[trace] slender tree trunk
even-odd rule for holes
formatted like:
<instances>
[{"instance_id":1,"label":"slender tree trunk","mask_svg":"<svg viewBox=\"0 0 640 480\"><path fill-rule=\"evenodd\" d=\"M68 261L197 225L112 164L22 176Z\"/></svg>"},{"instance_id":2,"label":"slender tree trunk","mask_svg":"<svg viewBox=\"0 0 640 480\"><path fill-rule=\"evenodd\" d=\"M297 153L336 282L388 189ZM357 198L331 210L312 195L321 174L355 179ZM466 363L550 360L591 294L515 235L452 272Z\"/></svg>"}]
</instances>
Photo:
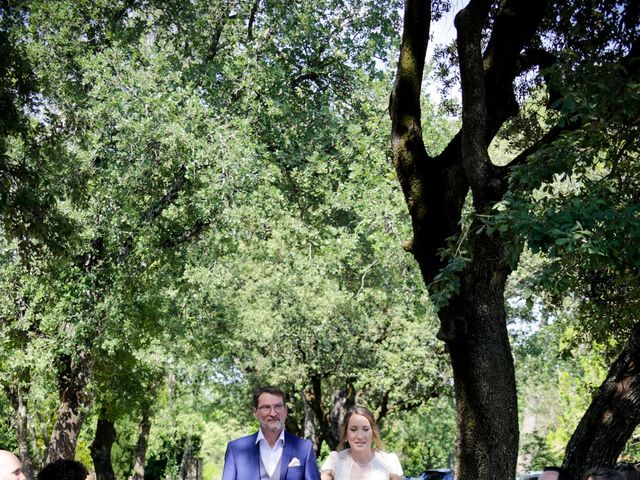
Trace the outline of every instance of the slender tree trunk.
<instances>
[{"instance_id":1,"label":"slender tree trunk","mask_svg":"<svg viewBox=\"0 0 640 480\"><path fill-rule=\"evenodd\" d=\"M103 409L97 422L96 430L94 438L90 448L90 453L93 463L97 480L115 480L115 475L112 464L111 456L111 452L113 444L116 440L117 434L115 427L114 422L106 417L106 413Z\"/></svg>"},{"instance_id":2,"label":"slender tree trunk","mask_svg":"<svg viewBox=\"0 0 640 480\"><path fill-rule=\"evenodd\" d=\"M142 413L142 417L139 426L134 467L130 480L143 480L145 468L149 434L150 434L151 424L149 410L145 408Z\"/></svg>"},{"instance_id":3,"label":"slender tree trunk","mask_svg":"<svg viewBox=\"0 0 640 480\"><path fill-rule=\"evenodd\" d=\"M34 437L40 437L42 443L45 447L45 454L48 449L50 442L50 437L48 431L48 427L50 422L43 419L41 415L36 411L36 416L39 426L38 424L37 432L34 431Z\"/></svg>"},{"instance_id":4,"label":"slender tree trunk","mask_svg":"<svg viewBox=\"0 0 640 480\"><path fill-rule=\"evenodd\" d=\"M309 404L307 397L304 391L302 395L303 400L304 416L304 438L310 440L312 443L314 451L317 457L319 455L323 439L317 424L317 417L314 411Z\"/></svg>"},{"instance_id":5,"label":"slender tree trunk","mask_svg":"<svg viewBox=\"0 0 640 480\"><path fill-rule=\"evenodd\" d=\"M328 422L329 426L328 430L328 434L325 439L332 450L336 449L338 445L340 434L340 426L348 409L355 405L355 390L351 384L347 384L346 388L335 392L332 399L332 407L328 415Z\"/></svg>"},{"instance_id":6,"label":"slender tree trunk","mask_svg":"<svg viewBox=\"0 0 640 480\"><path fill-rule=\"evenodd\" d=\"M193 439L189 438L185 445L185 449L183 454L179 471L179 476L180 480L202 480L202 459L195 456L194 451Z\"/></svg>"},{"instance_id":7,"label":"slender tree trunk","mask_svg":"<svg viewBox=\"0 0 640 480\"><path fill-rule=\"evenodd\" d=\"M524 401L524 410L523 414L521 435L530 435L536 430L537 420L536 410L540 404L540 398L536 393L527 395ZM534 456L532 451L523 448L519 453L517 467L517 472L524 472L530 469Z\"/></svg>"},{"instance_id":8,"label":"slender tree trunk","mask_svg":"<svg viewBox=\"0 0 640 480\"><path fill-rule=\"evenodd\" d=\"M326 412L322 405L322 400L321 379L318 377L311 377L312 390L304 390L303 395L305 403L313 413L315 421L316 434L319 438L316 448L318 453L323 441L326 442L330 450L336 450L339 440L340 433L339 430L340 424L348 408L355 404L355 390L352 384L348 380L345 388L334 392L331 403L332 406L330 411Z\"/></svg>"},{"instance_id":9,"label":"slender tree trunk","mask_svg":"<svg viewBox=\"0 0 640 480\"><path fill-rule=\"evenodd\" d=\"M631 335L625 347L610 368L606 378L595 394L591 403L573 434L567 446L563 465L575 478L579 478L587 469L597 466L612 467L635 429L640 423L640 322L635 324Z\"/></svg>"},{"instance_id":10,"label":"slender tree trunk","mask_svg":"<svg viewBox=\"0 0 640 480\"><path fill-rule=\"evenodd\" d=\"M28 391L28 387L22 387L19 380L11 387L5 389L7 396L10 400L16 415L17 440L19 451L19 455L22 465L22 470L27 478L34 478L33 462L28 447L29 434L28 425L28 402L27 397Z\"/></svg>"},{"instance_id":11,"label":"slender tree trunk","mask_svg":"<svg viewBox=\"0 0 640 480\"><path fill-rule=\"evenodd\" d=\"M28 395L30 390L31 380L31 372L29 367L24 367L17 370L15 376L5 386L5 391L9 400L10 400L16 416L17 441L19 450L19 457L22 464L22 470L26 478L33 478L34 471L32 458L29 451ZM33 246L30 242L23 239L19 244L19 256L25 272L28 276L32 272L30 260ZM29 304L29 297L25 295L19 295L15 302L15 319L17 323L25 322L25 317ZM16 344L25 349L29 342L29 333L20 329L14 333ZM14 276L13 285L13 292L24 292L21 279ZM32 323L29 330L34 328Z\"/></svg>"},{"instance_id":12,"label":"slender tree trunk","mask_svg":"<svg viewBox=\"0 0 640 480\"><path fill-rule=\"evenodd\" d=\"M60 459L71 459L75 458L75 452L78 436L84 420L84 409L90 402L90 398L84 391L90 369L87 361L83 359L73 360L69 355L61 359L62 368L58 374L58 384L60 399L59 413L53 428L46 456L45 464Z\"/></svg>"},{"instance_id":13,"label":"slender tree trunk","mask_svg":"<svg viewBox=\"0 0 640 480\"><path fill-rule=\"evenodd\" d=\"M27 404L27 400L23 394L24 392L19 388L17 399L18 433L17 433L20 459L22 463L22 470L26 478L33 478L33 464L28 447L28 425Z\"/></svg>"}]
</instances>

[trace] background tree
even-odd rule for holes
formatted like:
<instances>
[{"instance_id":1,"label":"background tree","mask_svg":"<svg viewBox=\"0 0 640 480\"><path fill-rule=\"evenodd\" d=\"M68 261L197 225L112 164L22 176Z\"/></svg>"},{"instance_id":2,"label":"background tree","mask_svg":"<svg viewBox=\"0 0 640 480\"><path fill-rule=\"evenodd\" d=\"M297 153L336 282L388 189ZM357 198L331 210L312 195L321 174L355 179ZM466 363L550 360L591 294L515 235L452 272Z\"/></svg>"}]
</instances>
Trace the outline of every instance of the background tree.
<instances>
[{"instance_id":1,"label":"background tree","mask_svg":"<svg viewBox=\"0 0 640 480\"><path fill-rule=\"evenodd\" d=\"M25 233L7 228L7 233L20 241L8 244L7 262L38 273L28 278L37 289L29 296L24 295L23 278L13 284L14 305L26 305L20 311L35 312L24 320L10 319L8 337L19 339L20 332L30 332L46 339L60 394L60 414L49 437L47 460L73 456L84 413L94 396L90 387L93 374L122 360L122 350L163 333L171 311L161 288L170 288L172 278L179 278L179 264L170 257L210 223L225 203L214 192L217 187L230 188L233 169L208 164L206 159L222 146L225 128L210 117L194 92L195 87L173 70L171 53L154 57L154 45L142 42L134 58L114 40L141 41L140 33L152 23L128 21L122 5L47 4L12 5L9 13L24 19L11 33L17 38L29 39L27 50L38 66L35 70L45 102L34 121L44 137L51 136L54 148L44 149L47 144L34 135L28 138L37 148L13 135L6 157L16 165L29 161L50 166L51 171L41 168L36 172L48 182L28 195L40 195L52 205L44 210L43 226L18 218L15 222L18 227L30 226ZM159 91L180 93L172 107L154 94ZM32 338L23 334L24 340L9 351L24 350ZM63 222L56 223L58 210L64 213ZM5 218L10 221L19 209L15 208ZM39 228L48 233L42 242ZM181 111L190 121L176 117ZM211 180L223 171L226 177ZM232 163L234 156L227 152L226 158ZM126 96L134 102L120 102ZM73 168L73 176L63 168Z\"/></svg>"}]
</instances>

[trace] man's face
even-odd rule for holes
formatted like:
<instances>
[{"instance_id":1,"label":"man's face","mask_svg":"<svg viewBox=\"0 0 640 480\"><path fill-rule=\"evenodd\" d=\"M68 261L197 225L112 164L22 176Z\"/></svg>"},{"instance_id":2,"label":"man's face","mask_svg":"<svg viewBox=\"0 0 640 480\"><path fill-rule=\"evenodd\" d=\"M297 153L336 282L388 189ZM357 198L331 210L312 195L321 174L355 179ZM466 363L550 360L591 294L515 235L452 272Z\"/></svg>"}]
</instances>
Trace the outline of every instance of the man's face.
<instances>
[{"instance_id":1,"label":"man's face","mask_svg":"<svg viewBox=\"0 0 640 480\"><path fill-rule=\"evenodd\" d=\"M540 477L539 480L557 480L559 476L559 472L555 471L544 471Z\"/></svg>"},{"instance_id":2,"label":"man's face","mask_svg":"<svg viewBox=\"0 0 640 480\"><path fill-rule=\"evenodd\" d=\"M253 412L260 425L260 428L265 432L279 433L284 428L284 424L287 414L286 406L283 398L277 395L273 395L268 393L262 393L258 399L258 406L253 408Z\"/></svg>"},{"instance_id":3,"label":"man's face","mask_svg":"<svg viewBox=\"0 0 640 480\"><path fill-rule=\"evenodd\" d=\"M0 451L0 480L25 480L25 477L22 471L21 463L17 457L10 452L6 451Z\"/></svg>"}]
</instances>

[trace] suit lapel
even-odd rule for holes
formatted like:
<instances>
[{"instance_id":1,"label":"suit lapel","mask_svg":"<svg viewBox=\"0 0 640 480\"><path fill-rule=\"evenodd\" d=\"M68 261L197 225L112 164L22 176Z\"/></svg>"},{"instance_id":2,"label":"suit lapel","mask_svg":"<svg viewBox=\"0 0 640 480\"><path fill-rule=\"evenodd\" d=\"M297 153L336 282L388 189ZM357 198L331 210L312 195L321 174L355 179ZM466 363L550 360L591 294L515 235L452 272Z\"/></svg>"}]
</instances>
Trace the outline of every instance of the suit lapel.
<instances>
[{"instance_id":1,"label":"suit lapel","mask_svg":"<svg viewBox=\"0 0 640 480\"><path fill-rule=\"evenodd\" d=\"M248 472L257 472L255 479L260 480L260 450L259 445L260 444L256 443L257 437L257 432L252 438L253 454L249 456Z\"/></svg>"},{"instance_id":2,"label":"suit lapel","mask_svg":"<svg viewBox=\"0 0 640 480\"><path fill-rule=\"evenodd\" d=\"M288 466L292 456L292 450L293 446L291 438L289 434L285 431L284 438L285 442L281 459L280 470L280 480L286 480Z\"/></svg>"}]
</instances>

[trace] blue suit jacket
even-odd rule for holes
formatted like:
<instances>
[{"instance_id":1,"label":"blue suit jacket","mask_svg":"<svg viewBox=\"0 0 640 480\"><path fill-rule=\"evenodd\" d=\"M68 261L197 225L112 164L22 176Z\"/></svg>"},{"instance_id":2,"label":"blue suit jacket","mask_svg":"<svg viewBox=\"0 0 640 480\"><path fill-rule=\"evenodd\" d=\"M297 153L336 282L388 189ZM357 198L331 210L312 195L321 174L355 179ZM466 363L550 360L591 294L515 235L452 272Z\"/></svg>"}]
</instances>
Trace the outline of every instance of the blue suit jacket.
<instances>
[{"instance_id":1,"label":"blue suit jacket","mask_svg":"<svg viewBox=\"0 0 640 480\"><path fill-rule=\"evenodd\" d=\"M320 476L315 456L311 442L292 435L285 431L283 451L281 461L280 480L319 480ZM228 443L226 453L222 480L260 480L260 453L259 446L256 442L257 433L243 437ZM288 466L295 457L299 460L300 466Z\"/></svg>"}]
</instances>

